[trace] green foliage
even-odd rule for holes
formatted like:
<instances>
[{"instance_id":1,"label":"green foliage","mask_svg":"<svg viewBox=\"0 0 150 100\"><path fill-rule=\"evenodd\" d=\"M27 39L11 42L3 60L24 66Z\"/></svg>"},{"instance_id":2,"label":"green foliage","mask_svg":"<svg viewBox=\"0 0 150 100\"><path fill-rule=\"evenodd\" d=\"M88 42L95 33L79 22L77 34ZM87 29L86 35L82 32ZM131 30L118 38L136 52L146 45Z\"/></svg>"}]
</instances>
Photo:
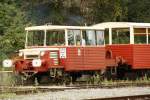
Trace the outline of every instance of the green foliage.
<instances>
[{"instance_id":1,"label":"green foliage","mask_svg":"<svg viewBox=\"0 0 150 100\"><path fill-rule=\"evenodd\" d=\"M26 24L25 23L25 19L24 15L25 16L23 12L13 4L9 4L4 2L5 3L0 3L0 20L1 18L0 23L0 62L3 59L9 57L7 56L12 54L17 50L21 48L23 48L24 44L24 28Z\"/></svg>"},{"instance_id":2,"label":"green foliage","mask_svg":"<svg viewBox=\"0 0 150 100\"><path fill-rule=\"evenodd\" d=\"M86 23L87 25L92 24L109 21L124 21L133 22L131 21L140 22L150 22L150 9L149 4L150 6L150 0L91 0L39 0L29 0L31 1L25 0L1 0L0 5L0 61L8 57L16 51L24 47L25 32L24 29L28 24L29 23L31 23L35 25L40 25L48 23L58 24L77 25L83 25Z\"/></svg>"},{"instance_id":3,"label":"green foliage","mask_svg":"<svg viewBox=\"0 0 150 100\"><path fill-rule=\"evenodd\" d=\"M96 23L99 22L118 21L126 21L127 17L127 12L128 14L127 9L128 11L127 6L126 0L114 0L116 1L110 0L95 0L95 2L93 6L94 12L94 17L95 15L94 19Z\"/></svg>"},{"instance_id":4,"label":"green foliage","mask_svg":"<svg viewBox=\"0 0 150 100\"><path fill-rule=\"evenodd\" d=\"M129 0L128 5L128 19L129 21L140 22L150 22L150 18L149 20L150 14L150 9L149 4L150 6L150 0Z\"/></svg>"}]
</instances>

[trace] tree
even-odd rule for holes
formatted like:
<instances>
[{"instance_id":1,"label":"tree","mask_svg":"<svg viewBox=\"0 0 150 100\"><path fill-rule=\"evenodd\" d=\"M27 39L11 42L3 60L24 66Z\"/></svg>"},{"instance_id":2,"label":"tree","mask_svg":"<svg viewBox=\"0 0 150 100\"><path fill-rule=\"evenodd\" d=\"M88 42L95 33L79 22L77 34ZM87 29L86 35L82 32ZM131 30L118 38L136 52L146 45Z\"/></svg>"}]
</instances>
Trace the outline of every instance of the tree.
<instances>
[{"instance_id":1,"label":"tree","mask_svg":"<svg viewBox=\"0 0 150 100\"><path fill-rule=\"evenodd\" d=\"M150 18L149 20L150 14L150 9L149 4L150 6L150 0L129 0L128 5L128 20L134 22L150 22Z\"/></svg>"},{"instance_id":2,"label":"tree","mask_svg":"<svg viewBox=\"0 0 150 100\"><path fill-rule=\"evenodd\" d=\"M112 0L95 0L95 4L93 6L95 23L101 22L116 21L127 21L128 10L127 7L127 1L125 0L121 1L123 0L114 0L116 1Z\"/></svg>"},{"instance_id":3,"label":"tree","mask_svg":"<svg viewBox=\"0 0 150 100\"><path fill-rule=\"evenodd\" d=\"M0 60L1 60L8 57L13 54L16 50L20 50L19 49L24 47L24 41L25 37L24 39L25 34L24 32L24 28L26 24L24 12L22 11L18 8L17 7L14 3L9 4L10 2L9 3L4 1L0 3L0 20L1 18L0 23Z\"/></svg>"}]
</instances>

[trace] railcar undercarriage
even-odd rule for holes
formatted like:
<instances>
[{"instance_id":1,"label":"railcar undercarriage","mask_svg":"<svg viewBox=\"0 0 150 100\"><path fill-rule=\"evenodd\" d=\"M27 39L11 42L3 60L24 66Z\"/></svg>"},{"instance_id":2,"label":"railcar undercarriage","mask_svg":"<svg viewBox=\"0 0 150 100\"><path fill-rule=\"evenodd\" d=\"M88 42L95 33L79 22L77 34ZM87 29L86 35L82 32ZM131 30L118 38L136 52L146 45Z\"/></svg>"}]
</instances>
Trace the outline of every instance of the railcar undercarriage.
<instances>
[{"instance_id":1,"label":"railcar undercarriage","mask_svg":"<svg viewBox=\"0 0 150 100\"><path fill-rule=\"evenodd\" d=\"M17 84L24 85L45 85L43 84L48 85L46 84L53 85L61 85L78 84L100 84L105 80L110 80L114 81L119 80L137 80L141 79L150 78L150 70L144 69L132 69L132 66L125 63L119 63L118 66L107 66L105 70L81 71L66 71L62 68L54 68L47 70L49 71L43 72L29 71L25 71L17 73L16 78L16 80Z\"/></svg>"},{"instance_id":2,"label":"railcar undercarriage","mask_svg":"<svg viewBox=\"0 0 150 100\"><path fill-rule=\"evenodd\" d=\"M36 84L34 85L47 84L64 85L73 84L80 83L78 84L82 83L91 84L100 84L102 80L103 80L105 76L105 72L100 70L92 71L77 71L67 72L62 69L52 69L46 72L27 72L19 73L19 76L21 76L21 84L24 85L31 85Z\"/></svg>"}]
</instances>

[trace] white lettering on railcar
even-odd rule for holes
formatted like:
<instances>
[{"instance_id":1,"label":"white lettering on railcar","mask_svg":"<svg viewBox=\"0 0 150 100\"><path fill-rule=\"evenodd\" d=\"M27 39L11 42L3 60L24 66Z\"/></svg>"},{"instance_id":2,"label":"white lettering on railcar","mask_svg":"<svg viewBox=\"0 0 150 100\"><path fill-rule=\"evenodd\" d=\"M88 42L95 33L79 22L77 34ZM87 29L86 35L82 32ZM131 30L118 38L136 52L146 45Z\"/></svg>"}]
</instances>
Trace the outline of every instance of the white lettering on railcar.
<instances>
[{"instance_id":1,"label":"white lettering on railcar","mask_svg":"<svg viewBox=\"0 0 150 100\"><path fill-rule=\"evenodd\" d=\"M81 50L82 49L78 48L78 56L81 56Z\"/></svg>"},{"instance_id":2,"label":"white lettering on railcar","mask_svg":"<svg viewBox=\"0 0 150 100\"><path fill-rule=\"evenodd\" d=\"M66 48L60 48L60 58L66 58Z\"/></svg>"}]
</instances>

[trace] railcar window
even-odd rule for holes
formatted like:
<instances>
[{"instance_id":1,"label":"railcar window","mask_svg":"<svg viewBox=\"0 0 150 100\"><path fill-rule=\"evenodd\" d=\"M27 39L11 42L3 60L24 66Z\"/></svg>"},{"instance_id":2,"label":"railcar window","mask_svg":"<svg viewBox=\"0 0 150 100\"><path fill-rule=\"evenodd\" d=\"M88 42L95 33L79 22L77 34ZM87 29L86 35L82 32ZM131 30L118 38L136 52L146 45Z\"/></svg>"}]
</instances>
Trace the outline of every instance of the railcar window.
<instances>
[{"instance_id":1,"label":"railcar window","mask_svg":"<svg viewBox=\"0 0 150 100\"><path fill-rule=\"evenodd\" d=\"M29 31L28 34L28 39L27 37L28 41L27 45L30 46L43 46L44 42L44 31Z\"/></svg>"},{"instance_id":2,"label":"railcar window","mask_svg":"<svg viewBox=\"0 0 150 100\"><path fill-rule=\"evenodd\" d=\"M104 31L96 31L96 36L97 40L96 38L97 42L97 45L103 45L104 43Z\"/></svg>"},{"instance_id":3,"label":"railcar window","mask_svg":"<svg viewBox=\"0 0 150 100\"><path fill-rule=\"evenodd\" d=\"M148 28L148 44L150 44L150 28Z\"/></svg>"},{"instance_id":4,"label":"railcar window","mask_svg":"<svg viewBox=\"0 0 150 100\"><path fill-rule=\"evenodd\" d=\"M87 31L83 31L83 39L85 40L85 44L88 45L96 45L96 40L95 31L93 30L85 30Z\"/></svg>"},{"instance_id":5,"label":"railcar window","mask_svg":"<svg viewBox=\"0 0 150 100\"><path fill-rule=\"evenodd\" d=\"M104 33L106 34L104 34L105 40L105 44L109 44L109 29L105 29Z\"/></svg>"},{"instance_id":6,"label":"railcar window","mask_svg":"<svg viewBox=\"0 0 150 100\"><path fill-rule=\"evenodd\" d=\"M75 41L74 34L73 30L68 30L68 45L75 45Z\"/></svg>"},{"instance_id":7,"label":"railcar window","mask_svg":"<svg viewBox=\"0 0 150 100\"><path fill-rule=\"evenodd\" d=\"M146 44L146 28L134 28L134 40L135 44Z\"/></svg>"},{"instance_id":8,"label":"railcar window","mask_svg":"<svg viewBox=\"0 0 150 100\"><path fill-rule=\"evenodd\" d=\"M130 36L129 29L112 29L112 43L115 44L129 44L130 42Z\"/></svg>"},{"instance_id":9,"label":"railcar window","mask_svg":"<svg viewBox=\"0 0 150 100\"><path fill-rule=\"evenodd\" d=\"M79 30L68 30L68 45L81 45L81 31Z\"/></svg>"},{"instance_id":10,"label":"railcar window","mask_svg":"<svg viewBox=\"0 0 150 100\"><path fill-rule=\"evenodd\" d=\"M74 33L76 42L77 47L79 45L81 45L81 31L79 30L74 30L75 34Z\"/></svg>"},{"instance_id":11,"label":"railcar window","mask_svg":"<svg viewBox=\"0 0 150 100\"><path fill-rule=\"evenodd\" d=\"M148 28L148 44L150 44L150 28Z\"/></svg>"},{"instance_id":12,"label":"railcar window","mask_svg":"<svg viewBox=\"0 0 150 100\"><path fill-rule=\"evenodd\" d=\"M146 35L134 35L134 40L135 44L146 44Z\"/></svg>"},{"instance_id":13,"label":"railcar window","mask_svg":"<svg viewBox=\"0 0 150 100\"><path fill-rule=\"evenodd\" d=\"M46 45L50 46L55 45L62 46L60 45L65 45L65 33L62 29L62 31L53 30L55 31L49 31L48 29L46 36Z\"/></svg>"}]
</instances>

